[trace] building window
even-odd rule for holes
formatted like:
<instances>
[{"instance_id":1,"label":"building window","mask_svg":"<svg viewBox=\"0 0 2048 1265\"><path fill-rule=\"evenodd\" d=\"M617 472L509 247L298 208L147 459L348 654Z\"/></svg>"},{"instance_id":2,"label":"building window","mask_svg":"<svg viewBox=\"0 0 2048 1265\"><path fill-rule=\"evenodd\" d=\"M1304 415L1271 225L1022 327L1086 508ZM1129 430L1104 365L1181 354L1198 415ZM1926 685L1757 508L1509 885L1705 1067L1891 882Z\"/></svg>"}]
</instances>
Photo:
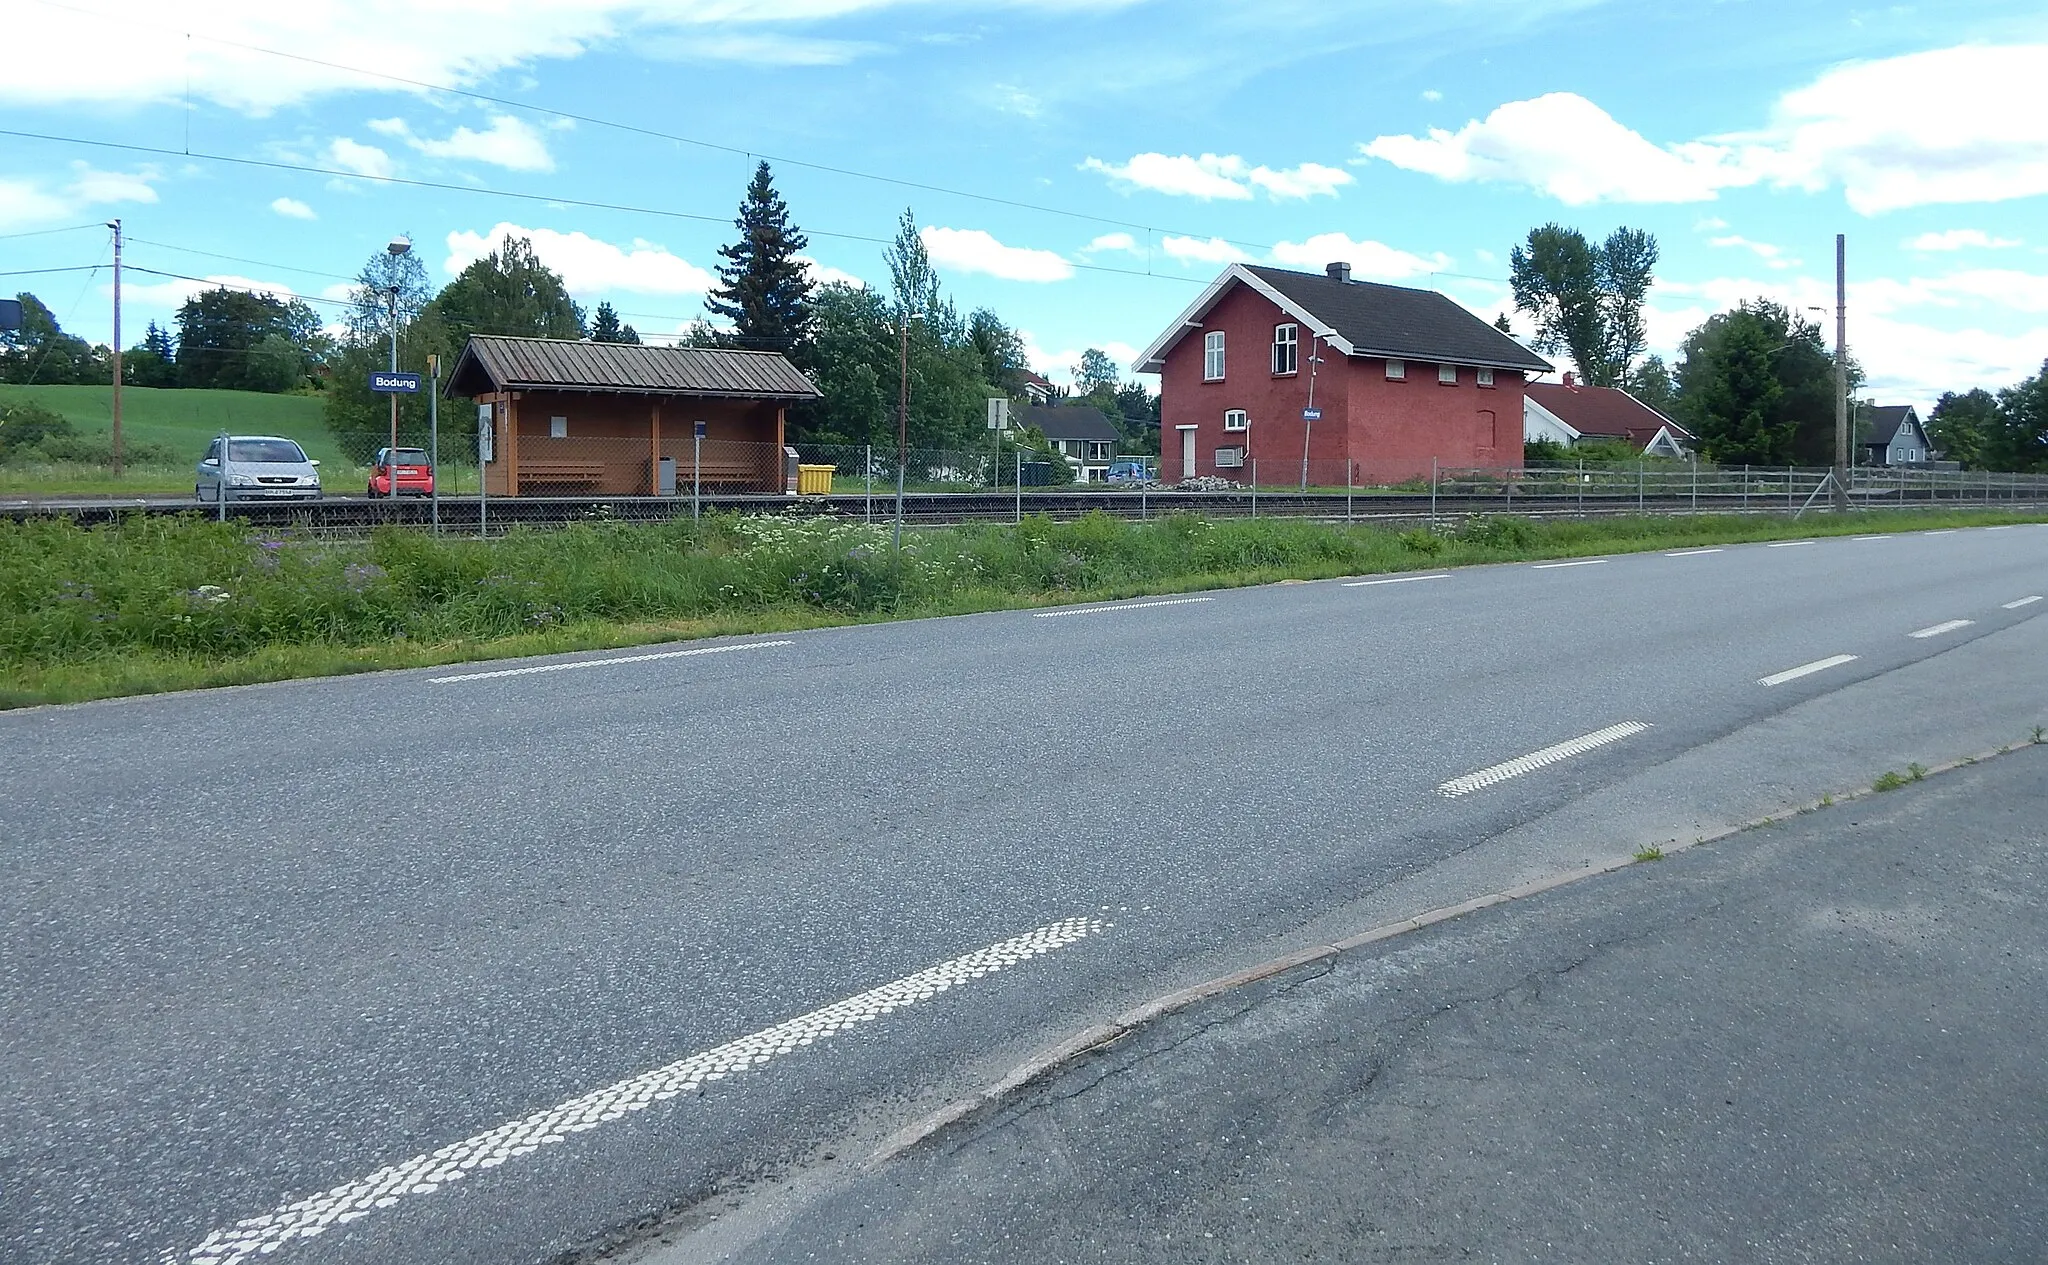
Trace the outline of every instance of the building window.
<instances>
[{"instance_id":1,"label":"building window","mask_svg":"<svg viewBox=\"0 0 2048 1265\"><path fill-rule=\"evenodd\" d=\"M1387 380L1405 380L1405 362L1398 359L1390 359L1386 361L1385 376Z\"/></svg>"},{"instance_id":2,"label":"building window","mask_svg":"<svg viewBox=\"0 0 2048 1265\"><path fill-rule=\"evenodd\" d=\"M1248 413L1244 410L1227 410L1224 415L1224 431L1229 432L1240 432L1248 430Z\"/></svg>"},{"instance_id":3,"label":"building window","mask_svg":"<svg viewBox=\"0 0 2048 1265\"><path fill-rule=\"evenodd\" d=\"M554 416L549 419L549 437L558 439L568 437L568 418L561 416Z\"/></svg>"},{"instance_id":4,"label":"building window","mask_svg":"<svg viewBox=\"0 0 2048 1265\"><path fill-rule=\"evenodd\" d=\"M1225 375L1225 336L1223 331L1212 331L1204 335L1204 381L1222 381Z\"/></svg>"},{"instance_id":5,"label":"building window","mask_svg":"<svg viewBox=\"0 0 2048 1265\"><path fill-rule=\"evenodd\" d=\"M1478 386L1484 388L1491 388L1495 386L1494 370L1486 367L1481 367L1476 370L1476 381Z\"/></svg>"},{"instance_id":6,"label":"building window","mask_svg":"<svg viewBox=\"0 0 2048 1265\"><path fill-rule=\"evenodd\" d=\"M1298 327L1291 322L1275 326L1272 353L1272 372L1276 375L1289 375L1298 372Z\"/></svg>"},{"instance_id":7,"label":"building window","mask_svg":"<svg viewBox=\"0 0 2048 1265\"><path fill-rule=\"evenodd\" d=\"M1438 371L1438 380L1440 384L1456 385L1458 378L1457 366L1450 364L1440 364Z\"/></svg>"}]
</instances>

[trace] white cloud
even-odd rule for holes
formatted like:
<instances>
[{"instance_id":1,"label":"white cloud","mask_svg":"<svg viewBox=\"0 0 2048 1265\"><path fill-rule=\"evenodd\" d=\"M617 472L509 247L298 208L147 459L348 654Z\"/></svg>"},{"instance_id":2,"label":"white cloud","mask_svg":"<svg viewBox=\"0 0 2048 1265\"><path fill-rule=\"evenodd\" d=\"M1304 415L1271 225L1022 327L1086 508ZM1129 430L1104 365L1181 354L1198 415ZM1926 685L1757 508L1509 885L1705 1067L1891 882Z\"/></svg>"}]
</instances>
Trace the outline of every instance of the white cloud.
<instances>
[{"instance_id":1,"label":"white cloud","mask_svg":"<svg viewBox=\"0 0 2048 1265\"><path fill-rule=\"evenodd\" d=\"M393 174L395 168L389 154L379 147L363 144L346 137L337 137L330 142L325 157L332 165L354 174L373 177L387 177Z\"/></svg>"},{"instance_id":2,"label":"white cloud","mask_svg":"<svg viewBox=\"0 0 2048 1265\"><path fill-rule=\"evenodd\" d=\"M1995 249L2017 247L2023 243L2018 239L1994 237L1979 229L1952 229L1940 232L1928 231L1901 244L1905 249L1921 252L1949 252L1969 248Z\"/></svg>"},{"instance_id":3,"label":"white cloud","mask_svg":"<svg viewBox=\"0 0 2048 1265\"><path fill-rule=\"evenodd\" d=\"M1193 262L1219 264L1247 261L1252 257L1240 248L1223 239L1215 237L1204 239L1182 236L1166 236L1160 242L1161 249L1170 257L1179 262L1186 263Z\"/></svg>"},{"instance_id":4,"label":"white cloud","mask_svg":"<svg viewBox=\"0 0 2048 1265\"><path fill-rule=\"evenodd\" d=\"M1274 262L1290 266L1319 268L1331 262L1348 262L1358 277L1395 281L1412 278L1447 268L1452 261L1442 253L1426 258L1396 249L1375 241L1356 241L1341 233L1332 232L1313 236L1300 243L1281 241L1272 248Z\"/></svg>"},{"instance_id":5,"label":"white cloud","mask_svg":"<svg viewBox=\"0 0 2048 1265\"><path fill-rule=\"evenodd\" d=\"M1751 182L1756 178L1735 166L1727 149L1708 145L1659 146L1621 124L1594 103L1576 94L1560 92L1498 106L1485 120L1473 120L1455 133L1437 127L1424 136L1384 135L1360 146L1363 155L1452 182L1485 181L1525 185L1574 207L1600 202L1684 202L1713 198L1720 187Z\"/></svg>"},{"instance_id":6,"label":"white cloud","mask_svg":"<svg viewBox=\"0 0 2048 1265\"><path fill-rule=\"evenodd\" d=\"M528 237L539 260L562 276L568 290L579 297L616 291L671 295L702 295L716 282L710 273L655 244L637 239L626 248L577 232L564 233L546 228L528 228L502 221L484 234L466 231L450 232L446 238L449 254L442 267L451 277L469 264L502 247L508 237Z\"/></svg>"},{"instance_id":7,"label":"white cloud","mask_svg":"<svg viewBox=\"0 0 2048 1265\"><path fill-rule=\"evenodd\" d=\"M1420 99L1426 102L1434 103L1442 100L1443 96L1442 91L1432 89L1424 90L1420 95Z\"/></svg>"},{"instance_id":8,"label":"white cloud","mask_svg":"<svg viewBox=\"0 0 2048 1265\"><path fill-rule=\"evenodd\" d=\"M171 278L153 282L139 283L131 279L123 279L123 302L145 308L152 307L175 310L187 300L205 291L221 288L269 294L286 300L297 296L289 286L279 283L256 280L233 274L210 274L203 280L190 280ZM104 289L111 296L111 285Z\"/></svg>"},{"instance_id":9,"label":"white cloud","mask_svg":"<svg viewBox=\"0 0 2048 1265\"><path fill-rule=\"evenodd\" d=\"M1097 236L1087 245L1082 248L1082 254L1093 254L1114 251L1135 254L1143 254L1132 234L1124 232L1115 232Z\"/></svg>"},{"instance_id":10,"label":"white cloud","mask_svg":"<svg viewBox=\"0 0 2048 1265\"><path fill-rule=\"evenodd\" d=\"M1023 342L1026 362L1035 372L1059 385L1071 386L1073 382L1071 367L1079 362L1086 347L1075 347L1056 350L1046 349L1029 329L1019 331ZM1105 352L1121 372L1129 372L1129 366L1139 358L1140 350L1123 341L1111 340L1087 344Z\"/></svg>"},{"instance_id":11,"label":"white cloud","mask_svg":"<svg viewBox=\"0 0 2048 1265\"><path fill-rule=\"evenodd\" d=\"M309 205L302 201L293 198L280 196L268 204L273 212L283 217L304 220L317 220L317 214Z\"/></svg>"},{"instance_id":12,"label":"white cloud","mask_svg":"<svg viewBox=\"0 0 2048 1265\"><path fill-rule=\"evenodd\" d=\"M920 230L920 236L934 264L942 269L985 274L1008 280L1041 283L1065 280L1073 275L1073 265L1053 251L1007 246L985 231L928 226Z\"/></svg>"},{"instance_id":13,"label":"white cloud","mask_svg":"<svg viewBox=\"0 0 2048 1265\"><path fill-rule=\"evenodd\" d=\"M1338 189L1355 181L1349 172L1310 162L1293 168L1279 169L1251 165L1240 156L1207 153L1197 156L1150 152L1137 154L1121 165L1089 156L1078 169L1101 173L1116 183L1150 191L1205 200L1250 200L1261 189L1274 201L1336 195Z\"/></svg>"},{"instance_id":14,"label":"white cloud","mask_svg":"<svg viewBox=\"0 0 2048 1265\"><path fill-rule=\"evenodd\" d=\"M1695 232L1714 232L1728 229L1730 226L1727 221L1717 216L1709 216L1698 219L1693 226Z\"/></svg>"},{"instance_id":15,"label":"white cloud","mask_svg":"<svg viewBox=\"0 0 2048 1265\"><path fill-rule=\"evenodd\" d=\"M82 161L74 161L69 180L54 181L33 177L0 177L0 231L28 228L78 216L93 206L133 202L153 205L159 198L152 183L163 178L154 168L144 167L132 172L101 171Z\"/></svg>"},{"instance_id":16,"label":"white cloud","mask_svg":"<svg viewBox=\"0 0 2048 1265\"><path fill-rule=\"evenodd\" d=\"M1788 255L1784 248L1768 243L1752 240L1739 235L1725 235L1711 238L1708 244L1714 247L1747 249L1775 269L1786 269L1799 266L1802 261Z\"/></svg>"},{"instance_id":17,"label":"white cloud","mask_svg":"<svg viewBox=\"0 0 2048 1265\"><path fill-rule=\"evenodd\" d=\"M445 140L416 136L402 118L372 120L368 125L375 131L401 139L414 150L432 157L483 162L512 170L548 172L554 170L555 163L539 130L511 115L492 116L489 128L480 132L461 125Z\"/></svg>"},{"instance_id":18,"label":"white cloud","mask_svg":"<svg viewBox=\"0 0 2048 1265\"><path fill-rule=\"evenodd\" d=\"M822 264L808 257L798 256L798 260L804 268L807 279L815 286L838 284L859 288L866 288L866 283L862 278L838 268Z\"/></svg>"}]
</instances>

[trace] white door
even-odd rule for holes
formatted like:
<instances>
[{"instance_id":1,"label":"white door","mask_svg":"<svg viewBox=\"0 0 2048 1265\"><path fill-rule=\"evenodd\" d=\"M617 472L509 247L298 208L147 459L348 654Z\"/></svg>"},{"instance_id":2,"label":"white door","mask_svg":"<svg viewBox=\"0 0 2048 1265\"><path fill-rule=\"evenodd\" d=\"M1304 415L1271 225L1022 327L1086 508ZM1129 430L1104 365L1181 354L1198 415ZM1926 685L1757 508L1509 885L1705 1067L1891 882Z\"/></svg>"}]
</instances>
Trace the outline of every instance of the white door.
<instances>
[{"instance_id":1,"label":"white door","mask_svg":"<svg viewBox=\"0 0 2048 1265\"><path fill-rule=\"evenodd\" d=\"M1196 474L1196 430L1192 428L1185 428L1180 430L1181 442L1181 466L1183 479L1193 478Z\"/></svg>"}]
</instances>

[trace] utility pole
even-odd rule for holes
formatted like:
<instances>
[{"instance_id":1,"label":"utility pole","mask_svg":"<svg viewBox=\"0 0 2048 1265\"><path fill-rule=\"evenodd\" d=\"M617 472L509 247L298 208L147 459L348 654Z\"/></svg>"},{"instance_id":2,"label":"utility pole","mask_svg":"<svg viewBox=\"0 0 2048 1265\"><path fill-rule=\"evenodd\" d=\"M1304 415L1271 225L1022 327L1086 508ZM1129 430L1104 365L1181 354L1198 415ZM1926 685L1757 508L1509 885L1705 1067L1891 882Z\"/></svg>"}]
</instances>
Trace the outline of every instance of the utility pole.
<instances>
[{"instance_id":1,"label":"utility pole","mask_svg":"<svg viewBox=\"0 0 2048 1265\"><path fill-rule=\"evenodd\" d=\"M1836 431L1833 502L1836 509L1845 511L1849 505L1848 487L1849 469L1849 425L1846 333L1845 234L1836 234L1836 324L1835 379Z\"/></svg>"},{"instance_id":2,"label":"utility pole","mask_svg":"<svg viewBox=\"0 0 2048 1265\"><path fill-rule=\"evenodd\" d=\"M398 327L399 269L395 262L410 252L412 245L408 238L399 235L387 245L387 252L394 262L389 290L390 342L390 369L395 375L398 371ZM399 482L397 470L398 426L398 394L392 393L390 397L390 426L389 443L385 455L385 468L389 482L388 497L395 504L399 495Z\"/></svg>"},{"instance_id":3,"label":"utility pole","mask_svg":"<svg viewBox=\"0 0 2048 1265\"><path fill-rule=\"evenodd\" d=\"M111 462L113 475L118 480L122 472L124 455L122 409L122 373L121 290L123 237L121 219L107 223L113 234L112 392L111 399Z\"/></svg>"},{"instance_id":4,"label":"utility pole","mask_svg":"<svg viewBox=\"0 0 2048 1265\"><path fill-rule=\"evenodd\" d=\"M911 314L906 308L899 317L899 401L898 416L899 424L898 465L894 533L894 548L900 552L904 508L905 470L907 462L907 415L909 395L907 350L908 344L908 324Z\"/></svg>"}]
</instances>

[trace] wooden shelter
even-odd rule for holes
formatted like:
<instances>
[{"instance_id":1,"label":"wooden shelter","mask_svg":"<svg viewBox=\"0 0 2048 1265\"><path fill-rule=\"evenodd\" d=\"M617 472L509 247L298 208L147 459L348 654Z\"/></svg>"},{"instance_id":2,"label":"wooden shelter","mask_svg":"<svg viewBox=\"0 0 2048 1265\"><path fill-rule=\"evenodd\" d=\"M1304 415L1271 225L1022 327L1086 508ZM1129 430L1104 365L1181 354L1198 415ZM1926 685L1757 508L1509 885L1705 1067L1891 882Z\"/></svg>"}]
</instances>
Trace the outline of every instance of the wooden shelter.
<instances>
[{"instance_id":1,"label":"wooden shelter","mask_svg":"<svg viewBox=\"0 0 2048 1265\"><path fill-rule=\"evenodd\" d=\"M781 492L786 490L784 435L789 402L819 398L820 393L784 356L772 352L599 343L476 334L470 338L447 379L445 394L491 406L492 458L485 468L485 485L490 495L654 495L686 490L700 473L702 486L727 491ZM701 450L694 437L697 422L705 423Z\"/></svg>"}]
</instances>

